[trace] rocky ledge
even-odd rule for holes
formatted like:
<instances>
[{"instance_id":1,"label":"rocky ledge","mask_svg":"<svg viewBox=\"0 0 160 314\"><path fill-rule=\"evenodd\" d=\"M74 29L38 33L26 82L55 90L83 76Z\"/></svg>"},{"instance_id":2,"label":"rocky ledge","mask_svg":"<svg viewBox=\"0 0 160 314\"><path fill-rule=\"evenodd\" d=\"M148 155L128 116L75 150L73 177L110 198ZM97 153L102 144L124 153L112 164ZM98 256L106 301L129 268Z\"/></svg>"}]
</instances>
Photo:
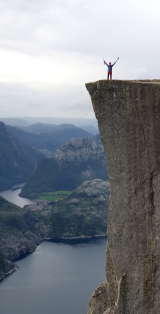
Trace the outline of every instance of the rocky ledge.
<instances>
[{"instance_id":1,"label":"rocky ledge","mask_svg":"<svg viewBox=\"0 0 160 314\"><path fill-rule=\"evenodd\" d=\"M111 192L108 214L108 226L107 247L106 270L106 280L94 293L90 302L88 314L156 314L160 313L160 205L160 80L146 81L120 81L116 80L108 81L104 80L93 83L85 84L90 94L93 106L98 122L101 139L103 143L108 170Z\"/></svg>"}]
</instances>

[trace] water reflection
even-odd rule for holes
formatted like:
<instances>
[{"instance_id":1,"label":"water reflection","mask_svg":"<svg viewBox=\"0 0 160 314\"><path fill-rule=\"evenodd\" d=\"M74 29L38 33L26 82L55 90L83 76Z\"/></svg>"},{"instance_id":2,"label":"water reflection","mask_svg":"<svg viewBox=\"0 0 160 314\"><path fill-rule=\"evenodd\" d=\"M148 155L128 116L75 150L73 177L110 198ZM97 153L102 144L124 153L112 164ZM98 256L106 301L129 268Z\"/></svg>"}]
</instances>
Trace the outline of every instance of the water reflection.
<instances>
[{"instance_id":1,"label":"water reflection","mask_svg":"<svg viewBox=\"0 0 160 314\"><path fill-rule=\"evenodd\" d=\"M36 204L32 200L25 198L20 197L19 195L23 186L26 184L24 183L19 183L21 184L17 184L13 186L11 190L2 191L0 192L0 196L1 196L8 201L12 203L21 207L21 208L26 205L32 204Z\"/></svg>"},{"instance_id":2,"label":"water reflection","mask_svg":"<svg viewBox=\"0 0 160 314\"><path fill-rule=\"evenodd\" d=\"M7 277L0 284L0 313L3 314L62 314L86 314L89 301L96 287L105 280L105 266L106 244L106 236L104 238L85 240L80 243L80 241L67 243L62 242L56 243L47 241L40 244L35 252L27 256L25 259L17 261L17 264L21 267L18 271Z\"/></svg>"}]
</instances>

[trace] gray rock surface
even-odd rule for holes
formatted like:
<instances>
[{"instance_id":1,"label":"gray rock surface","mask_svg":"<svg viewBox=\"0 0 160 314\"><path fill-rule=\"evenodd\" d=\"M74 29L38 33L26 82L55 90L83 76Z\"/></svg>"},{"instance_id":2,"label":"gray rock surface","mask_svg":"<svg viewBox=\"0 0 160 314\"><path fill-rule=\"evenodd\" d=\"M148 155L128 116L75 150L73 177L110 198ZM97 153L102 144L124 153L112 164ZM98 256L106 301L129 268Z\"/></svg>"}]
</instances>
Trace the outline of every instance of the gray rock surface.
<instances>
[{"instance_id":1,"label":"gray rock surface","mask_svg":"<svg viewBox=\"0 0 160 314\"><path fill-rule=\"evenodd\" d=\"M109 177L111 192L108 215L108 230L107 247L106 270L106 281L95 291L89 304L89 309L88 314L156 314L160 313L160 80L146 81L120 81L116 80L108 81L104 80L93 83L85 84L91 96L93 106L98 123L102 142L103 142Z\"/></svg>"},{"instance_id":2,"label":"gray rock surface","mask_svg":"<svg viewBox=\"0 0 160 314\"><path fill-rule=\"evenodd\" d=\"M72 163L76 163L78 165L83 162L88 162L90 159L98 162L101 158L102 160L102 165L106 166L105 165L104 163L103 156L104 152L102 143L94 138L88 138L84 139L82 138L76 139L74 138L69 141L56 150L54 157L57 162L57 164L62 165L66 164L67 165Z\"/></svg>"}]
</instances>

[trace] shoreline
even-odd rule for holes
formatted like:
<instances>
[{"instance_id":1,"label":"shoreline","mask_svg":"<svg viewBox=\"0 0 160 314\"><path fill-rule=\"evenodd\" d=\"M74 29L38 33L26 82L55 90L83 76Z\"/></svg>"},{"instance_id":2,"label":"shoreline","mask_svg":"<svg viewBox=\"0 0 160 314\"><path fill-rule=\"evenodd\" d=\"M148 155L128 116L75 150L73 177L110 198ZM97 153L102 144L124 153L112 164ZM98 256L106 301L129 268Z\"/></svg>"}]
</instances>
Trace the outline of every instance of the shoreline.
<instances>
[{"instance_id":1,"label":"shoreline","mask_svg":"<svg viewBox=\"0 0 160 314\"><path fill-rule=\"evenodd\" d=\"M9 267L9 263L11 267L11 268L6 271L8 272L3 271L2 275L2 277L0 273L0 283L8 276L14 272L19 270L20 267L15 263L23 259L29 255L30 254L34 253L39 245L43 242L48 242L59 243L63 243L75 245L75 244L82 243L86 241L97 239L97 240L100 238L105 238L106 236L106 245L107 243L107 234L105 235L99 235L92 237L79 237L67 238L53 239L49 238L47 239L43 239L36 247L33 251L26 253L20 256L19 258L11 260L12 261L5 259L5 261Z\"/></svg>"},{"instance_id":2,"label":"shoreline","mask_svg":"<svg viewBox=\"0 0 160 314\"><path fill-rule=\"evenodd\" d=\"M19 216L19 220L15 221L18 227L18 232L14 240L13 236L8 236L8 240L4 236L4 240L2 243L2 259L0 275L0 282L6 276L18 269L16 262L24 258L29 254L33 253L37 248L43 241L47 241L57 243L68 243L72 245L96 239L107 236L107 228L101 227L101 223L95 228L94 232L87 227L86 220L81 224L81 228L77 231L71 229L72 224L69 229L63 230L61 227L61 221L57 231L57 225L54 225L55 232L53 232L51 222L50 224L50 219L52 207L49 201L38 199L34 199L34 204L28 204L23 207L24 212L20 212ZM100 208L102 212L104 206L107 202L107 197L103 199L99 199L101 195L97 189L98 201L103 202ZM84 186L86 183L86 190L91 187L87 188L90 183L93 190L95 184L93 179L93 181L88 181L82 185ZM87 203L88 208L93 208L96 212L96 207L97 203L94 204L95 198L93 204ZM46 219L39 222L39 215ZM13 186L12 188L21 188L18 183L17 186ZM4 260L6 260L8 267L6 268L4 264ZM79 209L77 214L76 219L78 219L79 215ZM104 195L104 188L102 184L102 191ZM74 196L74 198L78 198L79 194ZM10 247L14 250L7 251ZM98 180L98 182L100 185L102 180ZM55 213L59 212L57 207ZM74 206L70 200L71 205L69 206ZM99 212L96 216L99 217ZM19 209L13 209L16 211ZM83 202L88 201L88 199ZM63 222L62 227L63 227L64 223ZM11 204L15 204L15 202ZM4 247L5 241L6 243Z\"/></svg>"}]
</instances>

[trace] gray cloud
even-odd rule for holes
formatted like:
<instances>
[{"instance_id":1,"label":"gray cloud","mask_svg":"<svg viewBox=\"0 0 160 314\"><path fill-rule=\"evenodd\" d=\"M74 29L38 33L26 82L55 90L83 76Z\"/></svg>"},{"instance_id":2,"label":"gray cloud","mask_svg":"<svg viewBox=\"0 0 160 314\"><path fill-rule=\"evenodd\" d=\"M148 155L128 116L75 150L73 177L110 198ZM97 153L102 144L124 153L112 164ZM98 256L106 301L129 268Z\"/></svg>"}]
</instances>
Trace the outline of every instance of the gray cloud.
<instances>
[{"instance_id":1,"label":"gray cloud","mask_svg":"<svg viewBox=\"0 0 160 314\"><path fill-rule=\"evenodd\" d=\"M94 116L89 96L85 89L85 87L81 89L77 88L65 88L63 91L60 87L52 90L48 90L32 89L23 85L19 84L8 84L4 83L0 85L0 109L1 107L0 117L15 116L25 116L54 117L79 117L84 118L84 111L86 118L94 118Z\"/></svg>"},{"instance_id":2,"label":"gray cloud","mask_svg":"<svg viewBox=\"0 0 160 314\"><path fill-rule=\"evenodd\" d=\"M1 74L1 83L5 89L0 89L0 103L3 114L14 114L13 103L17 114L17 110L21 114L22 107L26 114L34 115L37 110L41 116L49 112L58 116L60 109L63 114L83 115L83 111L89 116L93 115L89 98L84 86L85 82L106 78L107 69L102 62L102 58L114 62L119 55L120 60L113 69L113 78L124 79L146 79L159 78L160 62L159 58L160 52L159 34L160 30L159 15L160 3L156 0L149 1L139 0L130 1L124 0L89 0L85 1L81 0L1 0L0 5L0 52L6 51L6 60L0 60L0 66L6 62L6 69L9 62L16 62L17 71L8 69ZM30 67L25 81L25 73L23 77L18 68L23 65L13 58L14 52L25 57L26 63L29 59ZM44 70L44 86L48 71L46 67L51 69L52 75L48 89L39 83L36 74L37 68L40 68L42 82ZM32 87L27 85L30 77ZM44 62L44 58L48 60L48 66ZM37 67L32 66L33 62L37 63Z\"/></svg>"}]
</instances>

